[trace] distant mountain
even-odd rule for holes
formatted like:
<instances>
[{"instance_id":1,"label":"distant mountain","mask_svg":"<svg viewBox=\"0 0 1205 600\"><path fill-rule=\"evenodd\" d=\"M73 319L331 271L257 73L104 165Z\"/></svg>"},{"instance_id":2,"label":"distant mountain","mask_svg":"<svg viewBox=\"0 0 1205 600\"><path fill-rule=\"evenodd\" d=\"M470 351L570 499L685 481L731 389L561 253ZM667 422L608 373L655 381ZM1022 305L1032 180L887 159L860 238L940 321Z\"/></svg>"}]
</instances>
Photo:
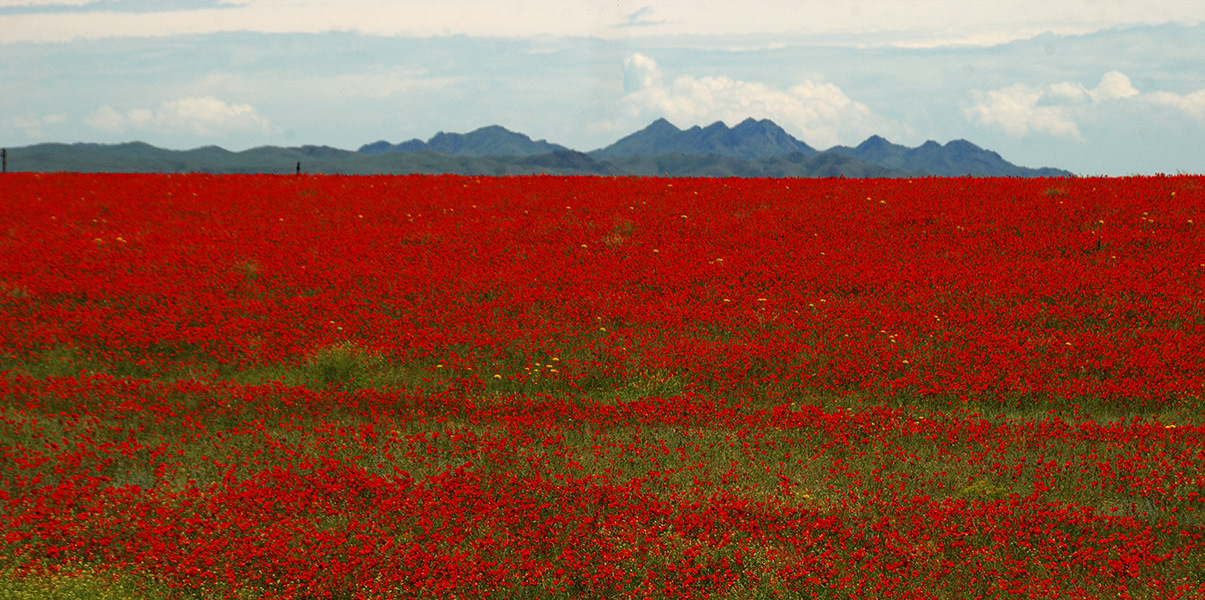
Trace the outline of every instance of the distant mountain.
<instances>
[{"instance_id":1,"label":"distant mountain","mask_svg":"<svg viewBox=\"0 0 1205 600\"><path fill-rule=\"evenodd\" d=\"M613 175L705 177L826 177L995 176L1071 176L1071 172L1050 168L1037 169L1015 166L998 155L964 140L955 140L943 145L931 141L912 149L874 135L855 147L837 146L821 153L791 136L771 121L747 119L731 129L721 123L683 130L662 118L602 149L584 153L491 125L466 134L439 133L426 142L415 139L395 145L381 140L353 151L323 146L280 147L266 146L235 153L212 145L185 151L165 150L140 142L111 145L89 144L44 144L8 149L9 171L269 173L293 173L299 162L304 173L355 174L416 174L511 175L542 173L564 175Z\"/></svg>"},{"instance_id":2,"label":"distant mountain","mask_svg":"<svg viewBox=\"0 0 1205 600\"><path fill-rule=\"evenodd\" d=\"M534 174L705 177L897 177L910 175L902 171L869 164L853 158L830 154L821 154L810 157L797 153L756 161L730 157L669 154L654 156L627 156L602 161L583 153L569 150L529 156L452 156L428 150L371 154L322 146L282 147L260 147L234 153L213 146L183 151L168 150L136 142L116 145L84 144L44 144L8 149L8 167L11 172L161 172L176 173L197 172L227 174L248 173L293 174L299 162L303 173L359 175L392 174L445 174L502 176Z\"/></svg>"},{"instance_id":3,"label":"distant mountain","mask_svg":"<svg viewBox=\"0 0 1205 600\"><path fill-rule=\"evenodd\" d=\"M930 140L916 148L910 148L890 142L875 134L854 148L842 146L833 147L825 152L846 156L874 164L910 172L939 176L960 176L965 175L982 176L1056 177L1072 175L1068 171L1051 168L1030 168L1017 166L1004 160L998 153L981 148L965 140L955 140L943 145Z\"/></svg>"},{"instance_id":4,"label":"distant mountain","mask_svg":"<svg viewBox=\"0 0 1205 600\"><path fill-rule=\"evenodd\" d=\"M440 132L426 142L416 139L394 145L382 140L359 147L358 152L366 154L382 154L390 152L412 152L428 150L451 156L483 157L488 156L532 156L570 150L566 147L540 140L534 141L526 135L510 131L500 126L494 125L478 129L466 134L446 133Z\"/></svg>"},{"instance_id":5,"label":"distant mountain","mask_svg":"<svg viewBox=\"0 0 1205 600\"><path fill-rule=\"evenodd\" d=\"M647 127L621 139L610 146L590 152L591 156L604 159L622 156L655 156L665 154L679 154L697 156L711 155L749 160L757 160L797 153L807 156L815 156L818 152L806 144L796 139L770 120L746 119L731 129L721 122L716 122L704 128L697 126L682 130L663 118L655 121Z\"/></svg>"},{"instance_id":6,"label":"distant mountain","mask_svg":"<svg viewBox=\"0 0 1205 600\"><path fill-rule=\"evenodd\" d=\"M520 166L558 172L584 174L606 175L614 173L614 167L607 163L599 161L583 153L570 150L563 150L547 154L535 155L521 158L513 163Z\"/></svg>"},{"instance_id":7,"label":"distant mountain","mask_svg":"<svg viewBox=\"0 0 1205 600\"><path fill-rule=\"evenodd\" d=\"M981 148L964 140L954 140L943 146L931 141L915 148L894 144L876 134L854 148L838 146L821 153L793 137L771 121L747 119L731 129L718 122L703 128L696 126L683 131L664 119L658 119L644 129L623 138L611 145L589 153L592 157L606 159L628 156L655 156L669 154L728 157L750 160L765 160L793 154L809 157L827 154L839 155L907 175L960 176L1014 176L1031 177L1072 175L1068 171L1050 168L1035 169L1017 166L1004 160L999 154Z\"/></svg>"},{"instance_id":8,"label":"distant mountain","mask_svg":"<svg viewBox=\"0 0 1205 600\"><path fill-rule=\"evenodd\" d=\"M624 174L639 176L716 177L774 178L846 177L850 178L885 177L904 177L910 174L899 170L873 165L852 158L824 153L808 156L800 153L786 155L755 161L711 155L664 154L653 156L620 156L605 161Z\"/></svg>"}]
</instances>

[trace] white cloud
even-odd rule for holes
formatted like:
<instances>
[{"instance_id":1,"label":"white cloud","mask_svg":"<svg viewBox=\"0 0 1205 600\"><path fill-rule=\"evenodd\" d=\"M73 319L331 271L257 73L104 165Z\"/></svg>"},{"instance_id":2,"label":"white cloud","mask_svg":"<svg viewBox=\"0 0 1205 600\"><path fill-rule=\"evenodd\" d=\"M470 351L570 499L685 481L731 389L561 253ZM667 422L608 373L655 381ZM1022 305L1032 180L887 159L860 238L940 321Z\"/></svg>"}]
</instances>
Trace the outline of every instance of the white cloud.
<instances>
[{"instance_id":1,"label":"white cloud","mask_svg":"<svg viewBox=\"0 0 1205 600\"><path fill-rule=\"evenodd\" d=\"M60 114L47 115L34 117L24 117L22 116L14 117L9 121L16 127L22 130L25 135L31 138L37 138L44 137L46 128L52 126L68 121L66 115Z\"/></svg>"},{"instance_id":2,"label":"white cloud","mask_svg":"<svg viewBox=\"0 0 1205 600\"><path fill-rule=\"evenodd\" d=\"M866 0L856 3L821 0L750 0L704 3L664 0L465 0L449 2L445 0L264 0L118 3L75 0L0 0L0 8L22 8L0 15L0 42L68 40L78 38L141 37L152 35L195 34L234 31L283 32L355 31L375 35L435 36L450 35L511 37L576 36L622 39L633 36L712 35L784 35L825 36L837 45L903 45L994 44L1031 37L1043 32L1085 33L1128 24L1205 21L1205 3L1176 0L1105 2L1098 0L1065 0L1058 2L1027 0ZM54 10L66 5L81 7L73 11Z\"/></svg>"},{"instance_id":3,"label":"white cloud","mask_svg":"<svg viewBox=\"0 0 1205 600\"><path fill-rule=\"evenodd\" d=\"M1099 84L1094 89L1087 92L1094 102L1130 98L1138 95L1139 91L1133 87L1128 77L1117 71L1110 71L1103 76Z\"/></svg>"},{"instance_id":4,"label":"white cloud","mask_svg":"<svg viewBox=\"0 0 1205 600\"><path fill-rule=\"evenodd\" d=\"M170 130L188 129L199 135L213 135L234 130L267 130L268 121L260 116L253 107L247 104L229 104L212 97L188 97L165 103L154 115L154 120L161 126Z\"/></svg>"},{"instance_id":5,"label":"white cloud","mask_svg":"<svg viewBox=\"0 0 1205 600\"><path fill-rule=\"evenodd\" d=\"M1010 136L1021 137L1032 132L1079 139L1081 135L1076 123L1069 119L1065 106L1038 106L1046 91L1018 83L1002 89L985 92L973 92L977 103L965 113L967 117L980 124L997 126ZM1061 85L1055 94L1063 98L1078 99L1073 93L1075 89Z\"/></svg>"},{"instance_id":6,"label":"white cloud","mask_svg":"<svg viewBox=\"0 0 1205 600\"><path fill-rule=\"evenodd\" d=\"M995 90L972 92L976 104L964 112L967 118L982 125L996 126L1010 136L1022 137L1031 133L1044 134L1081 140L1082 136L1076 120L1097 105L1111 101L1134 98L1140 95L1127 76L1117 71L1108 71L1094 88L1089 89L1079 83L1063 81L1043 87L1035 87L1019 83Z\"/></svg>"},{"instance_id":7,"label":"white cloud","mask_svg":"<svg viewBox=\"0 0 1205 600\"><path fill-rule=\"evenodd\" d=\"M795 128L805 142L816 147L825 148L845 142L856 142L883 124L865 104L852 100L836 85L806 80L785 90L764 83L743 81L721 76L692 77L684 76L674 79L668 86L654 59L634 53L624 60L624 102L631 116L661 116L678 123L706 125L719 120L733 124L748 118L768 118L787 129Z\"/></svg>"},{"instance_id":8,"label":"white cloud","mask_svg":"<svg viewBox=\"0 0 1205 600\"><path fill-rule=\"evenodd\" d=\"M110 106L103 106L85 118L85 123L95 128L112 133L119 133L129 130L151 130L163 133L191 133L199 136L212 137L237 132L257 131L266 132L270 123L248 104L230 104L216 98L204 96L200 97L188 97L162 103L158 109L135 108L122 112Z\"/></svg>"},{"instance_id":9,"label":"white cloud","mask_svg":"<svg viewBox=\"0 0 1205 600\"><path fill-rule=\"evenodd\" d=\"M654 60L641 54L631 54L624 59L624 94L634 94L647 89L660 88L662 76Z\"/></svg>"},{"instance_id":10,"label":"white cloud","mask_svg":"<svg viewBox=\"0 0 1205 600\"><path fill-rule=\"evenodd\" d=\"M1194 119L1205 121L1205 89L1188 94L1178 94L1163 91L1150 93L1146 95L1149 101L1153 103L1178 109Z\"/></svg>"},{"instance_id":11,"label":"white cloud","mask_svg":"<svg viewBox=\"0 0 1205 600\"><path fill-rule=\"evenodd\" d=\"M130 127L131 120L124 114L111 107L106 105L98 109L85 118L85 123L94 128L109 132L122 132Z\"/></svg>"},{"instance_id":12,"label":"white cloud","mask_svg":"<svg viewBox=\"0 0 1205 600\"><path fill-rule=\"evenodd\" d=\"M16 8L58 6L62 5L69 6L83 6L96 0L0 0L0 8Z\"/></svg>"},{"instance_id":13,"label":"white cloud","mask_svg":"<svg viewBox=\"0 0 1205 600\"><path fill-rule=\"evenodd\" d=\"M1050 85L1047 91L1050 96L1068 102L1079 102L1089 98L1086 88L1081 84L1063 81Z\"/></svg>"}]
</instances>

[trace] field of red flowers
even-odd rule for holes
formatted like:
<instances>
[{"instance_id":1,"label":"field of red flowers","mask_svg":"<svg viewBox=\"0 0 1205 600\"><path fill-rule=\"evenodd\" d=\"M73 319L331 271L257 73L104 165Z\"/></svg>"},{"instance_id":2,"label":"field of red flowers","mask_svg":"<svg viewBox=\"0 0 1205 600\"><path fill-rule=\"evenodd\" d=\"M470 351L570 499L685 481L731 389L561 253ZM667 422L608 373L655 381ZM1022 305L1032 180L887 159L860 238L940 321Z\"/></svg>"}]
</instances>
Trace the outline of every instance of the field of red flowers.
<instances>
[{"instance_id":1,"label":"field of red flowers","mask_svg":"<svg viewBox=\"0 0 1205 600\"><path fill-rule=\"evenodd\" d=\"M7 174L0 184L0 597L259 598L1205 598L1205 177L807 180Z\"/></svg>"}]
</instances>

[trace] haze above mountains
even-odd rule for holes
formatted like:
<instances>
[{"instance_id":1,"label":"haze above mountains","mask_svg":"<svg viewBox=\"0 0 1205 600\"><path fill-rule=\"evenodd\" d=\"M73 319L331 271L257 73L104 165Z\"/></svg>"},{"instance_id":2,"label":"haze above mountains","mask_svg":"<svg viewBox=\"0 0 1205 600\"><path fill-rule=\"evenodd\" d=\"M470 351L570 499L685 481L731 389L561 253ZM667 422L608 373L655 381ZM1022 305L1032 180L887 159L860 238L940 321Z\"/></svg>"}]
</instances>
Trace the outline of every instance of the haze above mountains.
<instances>
[{"instance_id":1,"label":"haze above mountains","mask_svg":"<svg viewBox=\"0 0 1205 600\"><path fill-rule=\"evenodd\" d=\"M913 149L873 136L855 147L837 146L822 152L791 136L774 122L749 118L730 128L721 122L683 130L662 118L606 147L585 153L493 125L462 134L441 132L426 141L415 139L396 144L378 140L353 151L321 146L279 147L266 146L235 153L213 146L183 151L166 150L138 142L113 145L85 144L42 144L9 149L9 171L267 173L289 173L300 163L302 172L336 174L410 174L517 175L521 174L752 177L811 177L1010 176L1029 177L1073 175L1062 169L1021 167L1004 160L1000 155L960 139L943 145L931 140Z\"/></svg>"}]
</instances>

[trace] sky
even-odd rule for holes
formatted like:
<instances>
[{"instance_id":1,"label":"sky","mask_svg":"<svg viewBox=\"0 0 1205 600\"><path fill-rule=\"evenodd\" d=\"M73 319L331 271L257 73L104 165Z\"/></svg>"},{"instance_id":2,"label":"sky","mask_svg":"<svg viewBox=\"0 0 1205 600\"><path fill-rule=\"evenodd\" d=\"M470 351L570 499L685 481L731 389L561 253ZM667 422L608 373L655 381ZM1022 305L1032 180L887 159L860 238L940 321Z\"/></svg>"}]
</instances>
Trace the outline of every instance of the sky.
<instances>
[{"instance_id":1,"label":"sky","mask_svg":"<svg viewBox=\"0 0 1205 600\"><path fill-rule=\"evenodd\" d=\"M732 127L746 118L770 119L815 149L856 145L874 134L908 146L965 139L1022 166L1064 168L1081 175L1204 173L1205 165L1205 3L1198 0L777 0L609 0L0 0L0 145L11 148L45 142L117 143L136 140L178 150L215 144L234 151L260 146L327 145L351 150L380 139L395 143L495 125L582 151L594 151L663 117L681 128L721 121Z\"/></svg>"}]
</instances>

